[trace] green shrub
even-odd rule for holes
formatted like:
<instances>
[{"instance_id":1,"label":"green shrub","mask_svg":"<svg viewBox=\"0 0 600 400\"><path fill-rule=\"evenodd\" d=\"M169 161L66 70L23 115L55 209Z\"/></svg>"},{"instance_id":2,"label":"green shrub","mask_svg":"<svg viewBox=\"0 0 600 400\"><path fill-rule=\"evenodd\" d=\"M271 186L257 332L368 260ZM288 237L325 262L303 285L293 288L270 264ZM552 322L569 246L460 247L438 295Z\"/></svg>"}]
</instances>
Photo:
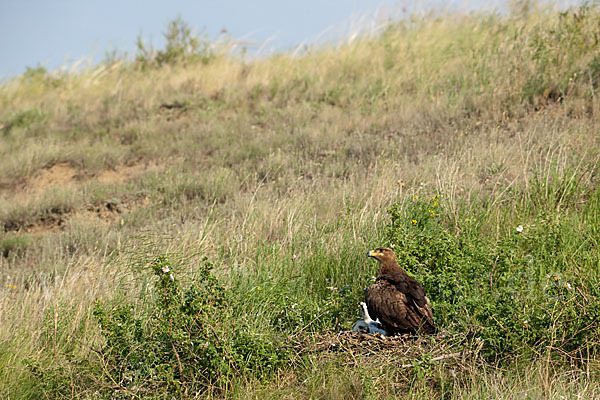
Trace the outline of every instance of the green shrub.
<instances>
[{"instance_id":1,"label":"green shrub","mask_svg":"<svg viewBox=\"0 0 600 400\"><path fill-rule=\"evenodd\" d=\"M33 88L37 92L41 87L52 88L57 88L65 83L65 75L56 71L52 72L48 72L46 68L40 65L36 67L27 67L21 78L21 82L26 86Z\"/></svg>"},{"instance_id":2,"label":"green shrub","mask_svg":"<svg viewBox=\"0 0 600 400\"><path fill-rule=\"evenodd\" d=\"M129 300L95 304L93 315L100 326L102 348L94 350L94 356L76 357L76 348L67 346L55 355L52 362L26 361L38 395L55 398L68 397L72 388L79 390L92 390L96 395L114 398L134 398L149 396L153 398L166 398L199 394L209 385L223 386L230 382L232 376L250 376L266 380L279 368L286 364L291 352L267 332L255 331L246 323L234 317L235 297L211 273L212 265L205 260L198 268L198 274L186 289L175 276L176 266L162 256L156 258L150 265L153 278L150 282L139 279L139 285L145 287L139 301Z\"/></svg>"},{"instance_id":3,"label":"green shrub","mask_svg":"<svg viewBox=\"0 0 600 400\"><path fill-rule=\"evenodd\" d=\"M17 112L8 118L8 120L4 123L0 124L1 129L3 130L5 135L6 135L16 128L27 128L32 125L36 123L41 122L45 119L45 115L40 109L36 108L32 108Z\"/></svg>"},{"instance_id":4,"label":"green shrub","mask_svg":"<svg viewBox=\"0 0 600 400\"><path fill-rule=\"evenodd\" d=\"M159 257L150 265L156 278L151 290L152 301L147 307L135 303L113 304L96 304L94 314L99 323L105 343L100 353L104 367L103 380L110 382L124 392L150 392L157 394L195 393L207 385L218 383L233 375L250 374L267 377L284 363L287 358L287 350L265 332L252 332L244 323L233 318L232 294L211 274L211 265L208 261L199 267L199 274L185 290L174 274L174 266L164 257Z\"/></svg>"},{"instance_id":5,"label":"green shrub","mask_svg":"<svg viewBox=\"0 0 600 400\"><path fill-rule=\"evenodd\" d=\"M187 62L192 62L199 61L205 64L209 62L214 56L213 52L211 48L211 44L206 35L195 35L191 27L180 17L178 17L168 23L164 37L166 41L165 49L156 51L152 48L147 48L139 36L137 42L138 52L136 60L142 67L154 65L158 66L169 65Z\"/></svg>"},{"instance_id":6,"label":"green shrub","mask_svg":"<svg viewBox=\"0 0 600 400\"><path fill-rule=\"evenodd\" d=\"M598 191L592 195L585 208L567 213L557 210L552 203L521 225L509 219L505 230L495 237L487 233L485 209L478 213L461 215L458 221L444 210L438 197L401 202L390 207L391 222L387 229L390 240L396 247L399 264L422 283L432 303L436 323L449 331L480 336L485 340L487 356L497 359L521 352L528 354L527 348L535 353L550 348L566 352L577 351L586 346L596 351L599 345L600 333L600 311L597 269L600 259L592 243L600 241L600 233L579 222L598 212L598 199L600 195Z\"/></svg>"},{"instance_id":7,"label":"green shrub","mask_svg":"<svg viewBox=\"0 0 600 400\"><path fill-rule=\"evenodd\" d=\"M598 75L598 58L600 54L598 50L599 33L598 24L600 17L597 6L584 4L577 9L560 13L552 29L548 29L547 26L541 26L535 30L529 45L531 50L531 57L534 66L528 79L523 86L523 97L531 102L548 101L561 101L574 92L577 93L578 86L583 86L586 90L597 89Z\"/></svg>"},{"instance_id":8,"label":"green shrub","mask_svg":"<svg viewBox=\"0 0 600 400\"><path fill-rule=\"evenodd\" d=\"M23 253L30 245L32 241L31 237L27 235L7 235L6 237L0 240L0 254L4 257L8 257L11 255L18 255Z\"/></svg>"}]
</instances>

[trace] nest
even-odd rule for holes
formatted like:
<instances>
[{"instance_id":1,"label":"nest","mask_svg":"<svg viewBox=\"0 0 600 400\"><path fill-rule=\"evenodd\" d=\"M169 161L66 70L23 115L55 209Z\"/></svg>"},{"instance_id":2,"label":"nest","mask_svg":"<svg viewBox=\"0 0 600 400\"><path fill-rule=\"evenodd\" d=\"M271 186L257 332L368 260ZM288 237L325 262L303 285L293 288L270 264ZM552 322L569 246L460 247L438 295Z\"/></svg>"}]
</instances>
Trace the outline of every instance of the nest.
<instances>
[{"instance_id":1,"label":"nest","mask_svg":"<svg viewBox=\"0 0 600 400\"><path fill-rule=\"evenodd\" d=\"M441 333L436 335L417 336L413 335L391 336L375 335L346 331L335 333L317 334L296 341L294 346L300 355L313 354L321 358L343 356L350 364L368 364L373 365L394 363L396 368L413 368L420 365L426 364L445 363L467 368L481 361L480 354L484 342L478 338L474 338L467 335L449 335Z\"/></svg>"}]
</instances>

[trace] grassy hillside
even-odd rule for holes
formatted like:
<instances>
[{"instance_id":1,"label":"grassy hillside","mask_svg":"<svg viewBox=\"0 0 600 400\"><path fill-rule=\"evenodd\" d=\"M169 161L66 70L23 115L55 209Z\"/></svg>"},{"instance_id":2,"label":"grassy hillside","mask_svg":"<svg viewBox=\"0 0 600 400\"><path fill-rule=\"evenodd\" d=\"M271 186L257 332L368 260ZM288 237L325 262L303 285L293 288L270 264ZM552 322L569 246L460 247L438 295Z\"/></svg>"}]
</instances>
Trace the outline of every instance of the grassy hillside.
<instances>
[{"instance_id":1,"label":"grassy hillside","mask_svg":"<svg viewBox=\"0 0 600 400\"><path fill-rule=\"evenodd\" d=\"M537 12L517 17L454 14L387 23L381 30L343 43L249 61L182 33L171 38L171 46L155 53L141 47L136 62L115 60L81 73L56 74L33 68L0 88L0 398L330 398L600 398L600 274L599 103L596 94L600 87L599 9L583 8L563 13ZM358 302L378 267L364 256L367 249L393 244L403 266L426 286L441 333L432 337L361 341L346 332L359 317Z\"/></svg>"}]
</instances>

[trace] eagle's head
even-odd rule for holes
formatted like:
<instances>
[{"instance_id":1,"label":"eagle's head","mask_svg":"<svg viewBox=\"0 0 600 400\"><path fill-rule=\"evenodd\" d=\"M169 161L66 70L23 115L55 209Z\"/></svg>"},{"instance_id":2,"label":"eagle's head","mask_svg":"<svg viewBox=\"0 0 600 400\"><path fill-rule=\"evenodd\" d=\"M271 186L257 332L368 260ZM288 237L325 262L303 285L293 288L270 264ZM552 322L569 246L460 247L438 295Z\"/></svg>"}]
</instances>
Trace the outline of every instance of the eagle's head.
<instances>
[{"instance_id":1,"label":"eagle's head","mask_svg":"<svg viewBox=\"0 0 600 400\"><path fill-rule=\"evenodd\" d=\"M392 263L396 263L396 256L393 250L389 248L378 248L373 250L372 250L367 253L367 257L371 257L376 259L378 261L383 264Z\"/></svg>"}]
</instances>

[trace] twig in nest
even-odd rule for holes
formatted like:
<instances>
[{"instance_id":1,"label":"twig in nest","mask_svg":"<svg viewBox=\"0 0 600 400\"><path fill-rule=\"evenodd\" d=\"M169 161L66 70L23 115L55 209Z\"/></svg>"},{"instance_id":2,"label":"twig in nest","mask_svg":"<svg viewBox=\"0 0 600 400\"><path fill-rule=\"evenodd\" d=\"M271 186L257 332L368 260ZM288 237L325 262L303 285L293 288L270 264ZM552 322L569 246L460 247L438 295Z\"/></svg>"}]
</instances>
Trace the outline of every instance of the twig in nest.
<instances>
[{"instance_id":1,"label":"twig in nest","mask_svg":"<svg viewBox=\"0 0 600 400\"><path fill-rule=\"evenodd\" d=\"M474 351L467 352L469 353L460 352L443 355L431 358L429 361L439 361L447 359L456 358L461 358L466 354L472 354L476 352ZM424 363L426 361L419 360L415 363L411 364L404 364L399 367L401 368L411 368Z\"/></svg>"}]
</instances>

